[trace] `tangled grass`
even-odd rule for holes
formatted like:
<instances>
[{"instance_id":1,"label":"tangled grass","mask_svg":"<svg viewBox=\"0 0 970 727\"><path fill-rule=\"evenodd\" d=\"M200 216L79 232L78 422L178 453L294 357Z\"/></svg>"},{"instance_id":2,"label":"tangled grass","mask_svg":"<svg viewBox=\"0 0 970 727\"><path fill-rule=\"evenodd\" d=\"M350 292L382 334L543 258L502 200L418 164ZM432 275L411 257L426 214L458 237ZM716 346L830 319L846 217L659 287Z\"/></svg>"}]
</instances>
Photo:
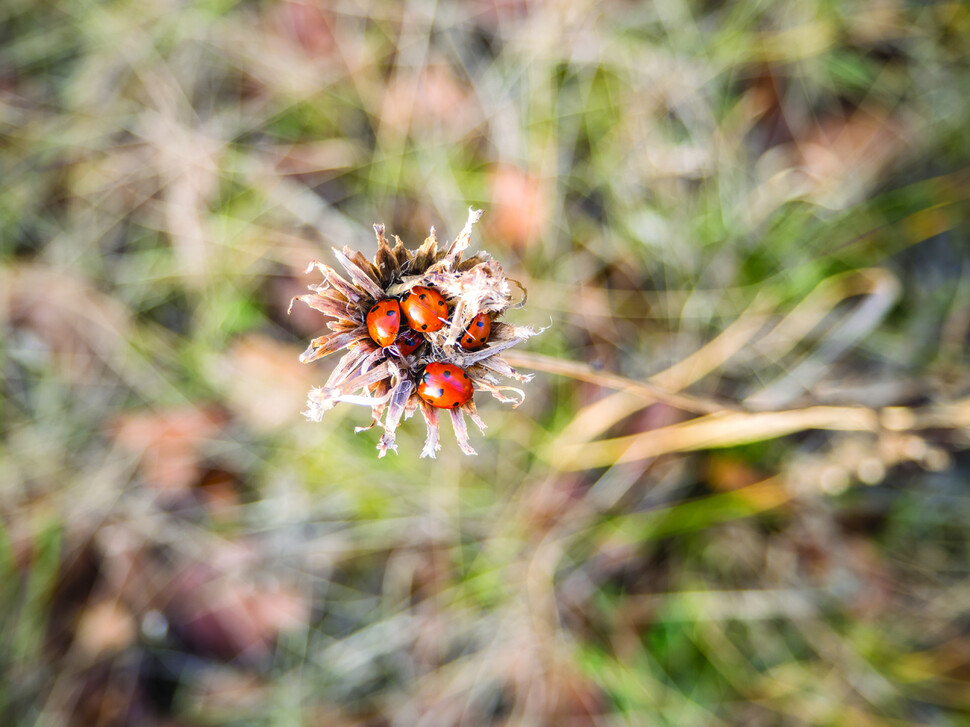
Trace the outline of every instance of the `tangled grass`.
<instances>
[{"instance_id":1,"label":"tangled grass","mask_svg":"<svg viewBox=\"0 0 970 727\"><path fill-rule=\"evenodd\" d=\"M463 4L263 2L7 2L0 9L0 714L4 725L719 725L960 725L970 716L966 583L970 299L967 63L970 14L961 3L867 0L851 3L553 3L483 0ZM377 252L370 224L379 219L405 240L422 240L432 225L453 240L469 205L484 209L480 244L530 291L525 321L550 330L502 356L515 369L536 374L518 409L478 402L490 426L473 459L446 445L434 461L417 458L423 433L400 428L401 456L376 460L367 410L336 406L317 424L299 417L320 369L298 363L305 341L325 333L317 311L288 303L321 280L302 271L331 247Z\"/></svg>"}]
</instances>

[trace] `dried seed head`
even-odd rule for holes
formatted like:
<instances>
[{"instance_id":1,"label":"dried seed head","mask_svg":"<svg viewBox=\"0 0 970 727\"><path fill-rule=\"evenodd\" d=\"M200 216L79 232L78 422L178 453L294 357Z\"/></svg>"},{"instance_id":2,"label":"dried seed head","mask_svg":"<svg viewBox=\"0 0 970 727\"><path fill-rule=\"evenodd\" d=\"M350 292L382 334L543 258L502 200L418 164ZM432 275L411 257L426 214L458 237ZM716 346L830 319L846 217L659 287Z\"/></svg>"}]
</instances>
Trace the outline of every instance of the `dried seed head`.
<instances>
[{"instance_id":1,"label":"dried seed head","mask_svg":"<svg viewBox=\"0 0 970 727\"><path fill-rule=\"evenodd\" d=\"M476 454L469 443L464 417L466 413L483 432L485 425L479 417L473 399L420 396L419 385L428 366L450 372L457 366L477 390L486 390L500 401L517 405L525 398L523 390L502 384L500 377L529 381L501 358L501 352L542 331L523 326L515 326L499 320L508 309L524 305L526 291L517 282L507 279L500 265L484 252L465 258L474 225L483 212L471 209L464 227L451 244L439 249L434 229L418 249L410 252L395 235L393 247L386 241L384 225L375 225L378 249L373 262L347 247L332 252L347 278L328 265L314 260L306 270L318 269L324 277L322 283L308 286L310 293L294 298L330 317L329 334L313 339L299 359L306 364L339 351L344 353L324 385L310 390L305 417L318 422L325 412L341 402L371 406L374 423L385 429L378 444L379 457L396 448L395 433L399 424L420 409L427 425L427 438L421 456L434 457L439 448L438 411L447 399L449 414L462 452ZM410 300L401 310L413 322L410 329L402 325L396 342L389 344L387 328L375 324L373 312L381 301L398 301L388 307ZM467 335L472 322L483 313L492 323L483 346L462 348L460 338ZM512 282L523 293L520 301L513 296ZM431 307L442 311L429 319Z\"/></svg>"}]
</instances>

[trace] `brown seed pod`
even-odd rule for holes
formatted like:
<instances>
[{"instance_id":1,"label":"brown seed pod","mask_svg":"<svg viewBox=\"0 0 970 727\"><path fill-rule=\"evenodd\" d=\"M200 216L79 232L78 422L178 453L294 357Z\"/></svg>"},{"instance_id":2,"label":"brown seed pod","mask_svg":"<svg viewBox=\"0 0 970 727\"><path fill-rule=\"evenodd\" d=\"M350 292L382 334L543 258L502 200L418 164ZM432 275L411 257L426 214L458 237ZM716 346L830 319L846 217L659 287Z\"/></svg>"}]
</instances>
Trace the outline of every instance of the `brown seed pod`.
<instances>
[{"instance_id":1,"label":"brown seed pod","mask_svg":"<svg viewBox=\"0 0 970 727\"><path fill-rule=\"evenodd\" d=\"M300 358L306 364L336 352L344 353L324 385L310 390L305 417L316 422L339 402L371 406L374 423L385 429L378 444L379 457L396 450L395 433L399 424L420 409L427 425L427 437L421 455L433 457L439 449L438 404L432 403L430 389L421 397L421 382L427 371L458 373L470 386L448 397L447 405L459 446L465 454L475 454L466 435L465 414L484 432L472 395L475 390L487 391L500 401L517 405L525 398L523 390L502 384L500 377L529 381L501 358L501 352L542 331L497 320L510 308L523 306L525 289L521 302L514 299L510 282L499 264L483 251L465 258L474 224L479 220L482 211L470 209L466 224L452 243L439 249L434 229L417 251L408 250L397 236L393 247L386 241L384 225L375 225L378 248L373 262L348 247L333 251L347 278L328 265L314 260L306 270L319 269L325 280L309 287L310 293L294 298L333 318L327 325L331 332L312 340ZM396 298L402 300L399 310L422 339L406 353L390 335L390 326L369 326L376 318L375 310L386 316ZM492 325L480 347L463 347L459 339L480 327L471 325L485 315Z\"/></svg>"}]
</instances>

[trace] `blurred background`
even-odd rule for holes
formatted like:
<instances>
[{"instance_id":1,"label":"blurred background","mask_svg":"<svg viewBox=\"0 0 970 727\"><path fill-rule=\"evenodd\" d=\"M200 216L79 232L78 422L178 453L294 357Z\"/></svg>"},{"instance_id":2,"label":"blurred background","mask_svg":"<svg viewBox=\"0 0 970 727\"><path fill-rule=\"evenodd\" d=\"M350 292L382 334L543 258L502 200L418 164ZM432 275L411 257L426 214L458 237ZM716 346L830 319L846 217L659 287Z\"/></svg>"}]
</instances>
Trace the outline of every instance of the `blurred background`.
<instances>
[{"instance_id":1,"label":"blurred background","mask_svg":"<svg viewBox=\"0 0 970 727\"><path fill-rule=\"evenodd\" d=\"M573 725L970 725L970 398L970 207L970 9L964 2L689 0L259 2L255 0L3 0L0 15L0 723L75 727ZM447 426L438 460L418 460L425 427L414 418L399 431L400 455L378 460L368 410L344 404L313 425L301 416L308 387L323 384L334 361L300 365L296 357L326 321L307 307L285 308L317 276L303 276L306 263L343 244L373 254L375 221L416 247L432 226L451 240L472 205L486 210L473 238L529 289L529 303L510 322L551 328L523 347L537 373L518 410L478 396L488 433L471 437L479 457L462 457Z\"/></svg>"}]
</instances>

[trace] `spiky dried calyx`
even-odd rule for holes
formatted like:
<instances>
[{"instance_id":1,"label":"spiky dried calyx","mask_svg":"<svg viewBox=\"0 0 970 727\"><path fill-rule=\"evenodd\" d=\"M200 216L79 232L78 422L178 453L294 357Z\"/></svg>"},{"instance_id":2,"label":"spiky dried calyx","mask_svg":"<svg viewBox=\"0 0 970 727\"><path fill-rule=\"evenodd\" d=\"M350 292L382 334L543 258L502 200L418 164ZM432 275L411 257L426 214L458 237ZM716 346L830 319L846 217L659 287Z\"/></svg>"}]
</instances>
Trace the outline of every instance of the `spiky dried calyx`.
<instances>
[{"instance_id":1,"label":"spiky dried calyx","mask_svg":"<svg viewBox=\"0 0 970 727\"><path fill-rule=\"evenodd\" d=\"M349 280L324 263L312 261L306 271L316 268L324 275L323 283L309 286L310 293L294 298L334 319L327 324L332 333L313 339L299 359L306 364L341 350L345 352L323 387L315 387L309 392L306 418L317 421L340 401L372 407L373 421L369 427L357 428L358 433L377 424L385 429L377 446L381 458L390 450L397 451L395 432L400 423L420 409L427 425L427 436L421 456L434 457L439 448L438 410L418 395L418 386L426 365L435 362L452 364L466 371L476 390L486 390L501 402L517 405L525 398L522 389L501 384L499 376L526 382L532 377L519 374L499 354L540 331L524 326L517 326L496 320L511 308L523 307L526 290L506 277L500 265L483 251L464 259L474 225L483 211L470 209L468 219L454 242L440 250L434 229L418 250L410 252L396 235L393 248L388 243L383 225L374 225L379 247L373 262L348 247L332 251ZM406 297L414 286L430 287L443 295L450 309L447 324L437 331L419 332L425 343L407 356L396 346L382 347L371 338L366 321L368 312L380 300ZM467 454L477 454L470 445L464 418L466 413L483 432L486 426L478 415L473 398L448 411L460 449ZM486 345L474 350L463 349L458 342L476 316L485 312L493 321ZM510 282L522 290L522 300L515 301Z\"/></svg>"}]
</instances>

